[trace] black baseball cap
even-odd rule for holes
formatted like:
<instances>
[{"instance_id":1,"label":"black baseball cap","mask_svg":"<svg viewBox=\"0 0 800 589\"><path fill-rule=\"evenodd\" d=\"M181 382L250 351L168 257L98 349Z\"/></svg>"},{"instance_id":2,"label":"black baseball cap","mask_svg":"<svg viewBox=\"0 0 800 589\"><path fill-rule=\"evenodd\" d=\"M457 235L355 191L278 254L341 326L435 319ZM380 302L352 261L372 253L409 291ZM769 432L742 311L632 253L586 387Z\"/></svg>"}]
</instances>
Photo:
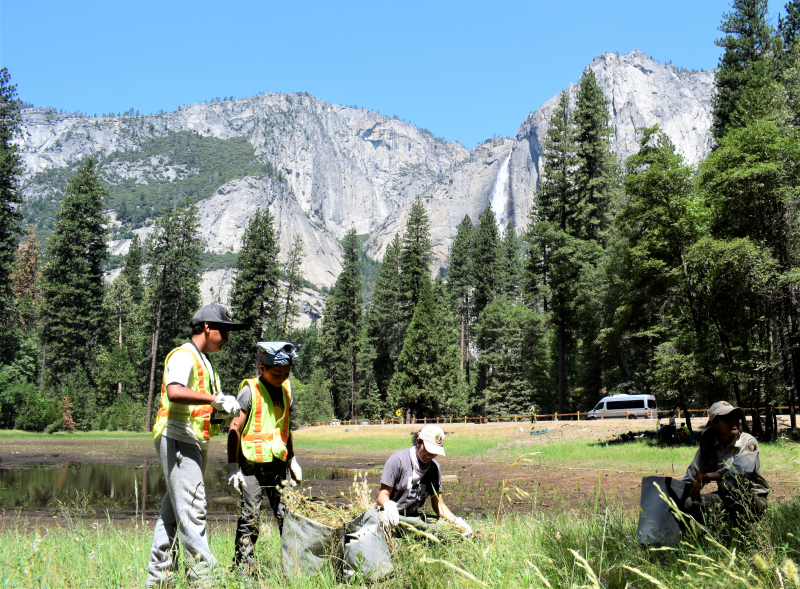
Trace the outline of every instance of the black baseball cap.
<instances>
[{"instance_id":1,"label":"black baseball cap","mask_svg":"<svg viewBox=\"0 0 800 589\"><path fill-rule=\"evenodd\" d=\"M224 306L215 303L204 306L196 312L191 321L192 325L194 325L206 322L224 325L232 331L247 329L248 325L244 323L237 323L232 321L228 310Z\"/></svg>"}]
</instances>

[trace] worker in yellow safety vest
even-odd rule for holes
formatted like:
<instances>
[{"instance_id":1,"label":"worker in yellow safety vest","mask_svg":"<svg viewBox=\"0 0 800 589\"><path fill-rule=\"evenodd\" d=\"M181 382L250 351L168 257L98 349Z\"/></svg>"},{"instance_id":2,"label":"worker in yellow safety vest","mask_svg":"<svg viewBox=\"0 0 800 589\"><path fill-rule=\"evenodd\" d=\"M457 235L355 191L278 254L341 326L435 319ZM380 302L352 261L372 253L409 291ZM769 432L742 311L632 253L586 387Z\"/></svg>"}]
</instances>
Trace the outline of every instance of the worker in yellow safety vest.
<instances>
[{"instance_id":1,"label":"worker in yellow safety vest","mask_svg":"<svg viewBox=\"0 0 800 589\"><path fill-rule=\"evenodd\" d=\"M292 363L297 356L293 344L285 342L259 342L257 346L259 378L245 379L240 385L237 400L241 409L240 415L232 421L228 436L228 462L224 474L231 491L241 495L240 514L236 529L234 564L252 569L255 564L254 548L259 535L259 515L264 496L268 500L281 530L283 521L283 505L278 489L285 481L302 482L302 471L294 456L290 424L290 418L293 401L289 380Z\"/></svg>"},{"instance_id":2,"label":"worker in yellow safety vest","mask_svg":"<svg viewBox=\"0 0 800 589\"><path fill-rule=\"evenodd\" d=\"M188 578L193 583L206 576L216 562L210 551L206 531L206 501L204 480L209 438L220 433L220 423L239 414L239 406L235 397L221 393L219 375L207 354L220 351L228 340L228 332L247 327L232 321L226 309L218 304L210 304L201 308L192 318L190 341L171 351L166 357L160 397L161 404L153 430L155 447L162 465L166 487L154 533L147 582L148 586L159 587L173 585L173 572L177 565L177 538L184 551Z\"/></svg>"}]
</instances>

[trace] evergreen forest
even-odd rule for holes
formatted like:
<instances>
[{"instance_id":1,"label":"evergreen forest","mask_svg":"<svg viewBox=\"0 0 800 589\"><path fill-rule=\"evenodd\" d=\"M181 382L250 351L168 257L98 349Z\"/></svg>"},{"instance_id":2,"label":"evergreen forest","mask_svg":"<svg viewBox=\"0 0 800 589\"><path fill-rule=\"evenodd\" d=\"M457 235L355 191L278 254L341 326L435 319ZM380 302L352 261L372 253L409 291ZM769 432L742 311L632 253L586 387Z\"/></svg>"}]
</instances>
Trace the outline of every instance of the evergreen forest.
<instances>
[{"instance_id":1,"label":"evergreen forest","mask_svg":"<svg viewBox=\"0 0 800 589\"><path fill-rule=\"evenodd\" d=\"M275 219L265 210L249 219L240 251L227 260L236 270L229 302L234 320L248 322L249 330L232 333L226 349L214 358L228 395L255 372L255 341L281 339L297 343L300 355L292 374L297 424L331 419L478 416L587 411L605 394L655 394L661 408L687 410L725 399L754 411L753 433L765 440L775 436L772 417L777 407L796 406L800 388L800 0L791 0L775 24L769 18L767 0L733 0L720 25L720 56L713 102L713 151L697 166L688 165L659 126L640 129L639 151L621 163L612 151L608 104L590 68L584 72L574 101L563 92L548 124L541 181L524 231L498 221L490 208L458 225L445 272L432 279L432 250L428 216L422 199L415 201L404 230L391 241L380 264L364 255L364 237L352 230L343 238L343 269L330 293L322 320L302 329L295 328L305 251L299 239L280 259ZM84 159L63 182L63 197L49 224L24 223L19 183L22 162L13 139L18 127L20 102L6 68L0 71L0 322L0 426L48 432L67 429L146 429L157 411L165 354L188 339L190 318L199 307L201 271L208 266L199 237L196 201L208 195L210 174L221 173L210 159L161 195L162 184L105 186L93 158ZM156 228L143 243L135 235L128 254L112 263L122 271L108 284L103 274L110 266L104 203L112 202L128 227L137 227L158 208ZM207 148L238 156L223 174L277 175L276 170L256 167L246 143L212 144L190 134L163 137L190 165Z\"/></svg>"}]
</instances>

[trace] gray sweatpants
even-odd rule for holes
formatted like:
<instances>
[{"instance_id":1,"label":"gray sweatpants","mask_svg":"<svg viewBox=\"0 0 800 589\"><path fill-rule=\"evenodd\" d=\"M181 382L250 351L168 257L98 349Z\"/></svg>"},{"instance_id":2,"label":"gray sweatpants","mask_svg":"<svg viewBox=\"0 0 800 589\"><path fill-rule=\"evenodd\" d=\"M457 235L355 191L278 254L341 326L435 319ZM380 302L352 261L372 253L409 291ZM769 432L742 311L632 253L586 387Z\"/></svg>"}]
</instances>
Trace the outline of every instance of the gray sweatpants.
<instances>
[{"instance_id":1,"label":"gray sweatpants","mask_svg":"<svg viewBox=\"0 0 800 589\"><path fill-rule=\"evenodd\" d=\"M151 587L169 586L173 584L173 572L178 567L179 555L176 539L179 539L186 557L186 567L190 581L194 582L204 575L217 563L210 551L206 531L206 500L204 484L204 475L207 458L207 448L203 450L196 444L174 440L163 435L154 441L163 468L167 489L163 499L155 528L148 571L147 585Z\"/></svg>"}]
</instances>

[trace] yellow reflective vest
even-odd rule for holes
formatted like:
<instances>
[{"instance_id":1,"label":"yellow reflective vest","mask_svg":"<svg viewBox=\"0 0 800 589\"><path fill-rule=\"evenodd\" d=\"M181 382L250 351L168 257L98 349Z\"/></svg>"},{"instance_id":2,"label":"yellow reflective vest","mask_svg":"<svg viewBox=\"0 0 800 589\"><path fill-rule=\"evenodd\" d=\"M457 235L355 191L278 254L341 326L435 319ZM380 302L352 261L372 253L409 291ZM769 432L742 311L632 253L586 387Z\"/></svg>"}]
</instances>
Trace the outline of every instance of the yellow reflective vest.
<instances>
[{"instance_id":1,"label":"yellow reflective vest","mask_svg":"<svg viewBox=\"0 0 800 589\"><path fill-rule=\"evenodd\" d=\"M221 388L218 373L214 370L214 382L212 383L208 368L191 342L172 350L167 356L165 360L160 401L161 405L153 429L154 439L162 435L169 421L184 421L188 419L193 431L199 440L205 440L220 433L220 424L210 424L211 415L214 408L210 405L198 405L170 404L166 389L167 385L166 381L167 365L172 355L179 351L191 354L194 362L194 367L190 374L187 387L197 392L208 394L216 394Z\"/></svg>"},{"instance_id":2,"label":"yellow reflective vest","mask_svg":"<svg viewBox=\"0 0 800 589\"><path fill-rule=\"evenodd\" d=\"M288 378L283 384L282 388L284 395L284 409L282 417L276 420L274 408L269 394L264 385L257 379L245 379L239 386L239 392L246 385L250 387L252 404L241 438L242 453L247 460L260 463L273 461L273 457L283 461L287 460L288 454L287 444L290 430L289 415L291 403L291 389Z\"/></svg>"}]
</instances>

